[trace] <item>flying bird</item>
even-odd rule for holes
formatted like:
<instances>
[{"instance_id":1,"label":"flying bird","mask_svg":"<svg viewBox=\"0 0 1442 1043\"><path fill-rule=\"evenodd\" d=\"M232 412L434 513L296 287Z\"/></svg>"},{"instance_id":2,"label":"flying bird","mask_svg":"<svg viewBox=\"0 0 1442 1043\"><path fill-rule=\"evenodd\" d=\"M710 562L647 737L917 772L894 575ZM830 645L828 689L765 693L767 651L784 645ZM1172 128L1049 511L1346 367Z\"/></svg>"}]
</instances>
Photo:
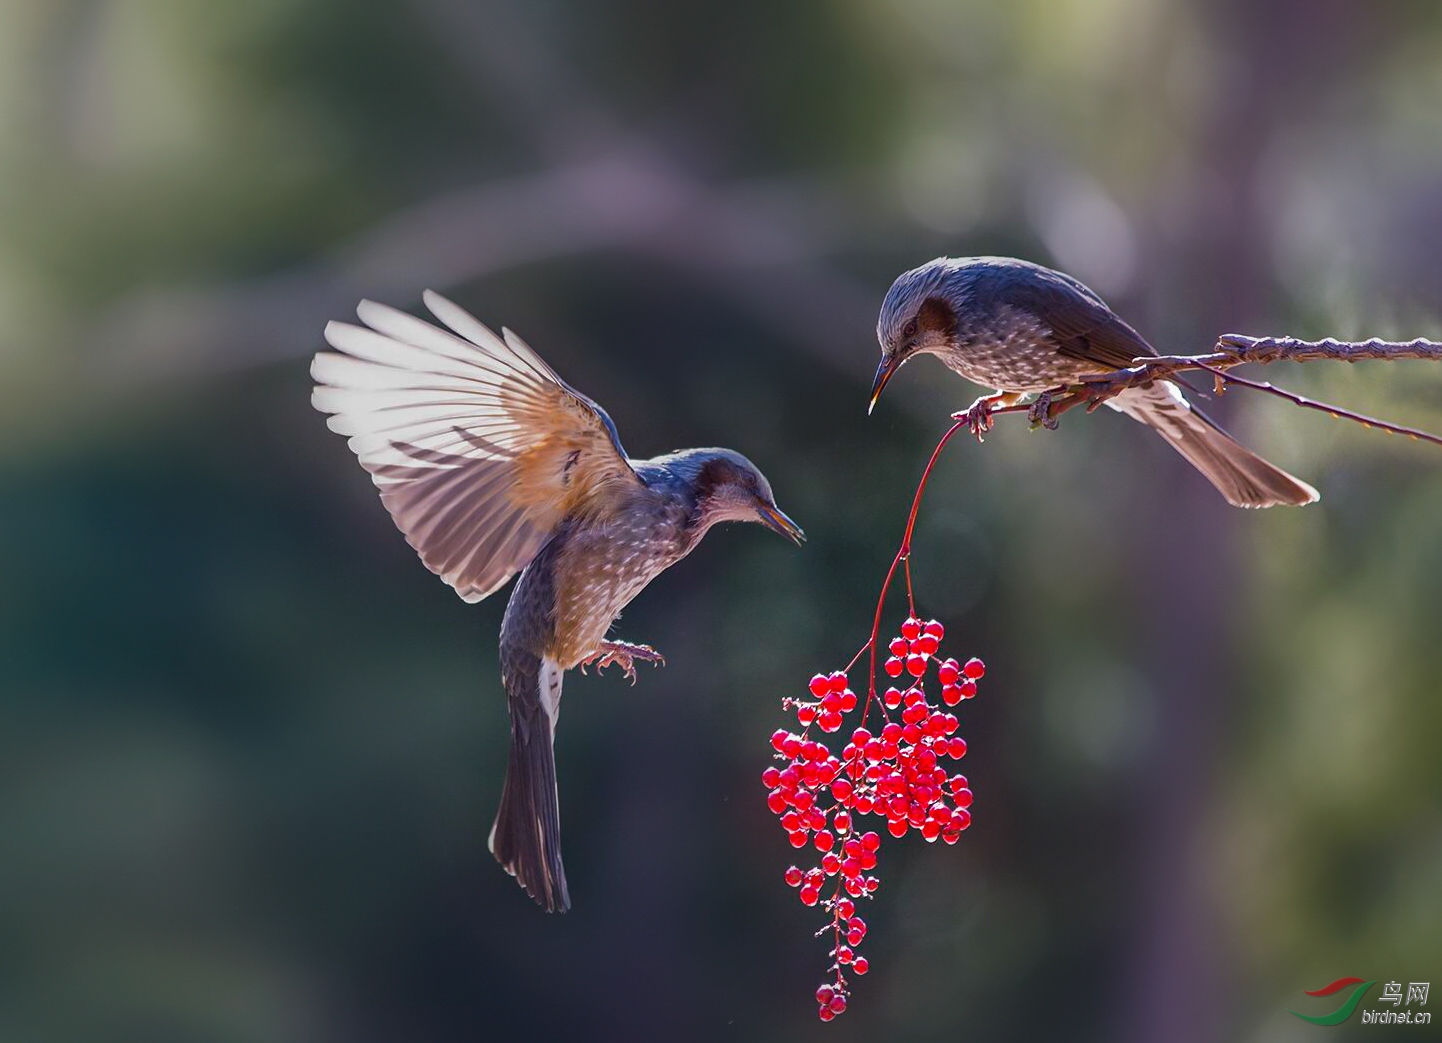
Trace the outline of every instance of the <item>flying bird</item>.
<instances>
[{"instance_id":1,"label":"flying bird","mask_svg":"<svg viewBox=\"0 0 1442 1043\"><path fill-rule=\"evenodd\" d=\"M989 427L989 409L1074 381L1084 375L1125 368L1157 352L1092 290L1068 275L1023 260L995 257L951 258L940 257L899 276L882 302L877 329L882 354L871 391L871 408L896 370L916 355L932 354L965 379L998 390L974 403L971 413L977 432ZM1153 428L1219 490L1231 505L1250 508L1308 504L1319 499L1318 491L1246 449L1189 402L1175 382L1159 380L1120 392L1106 404Z\"/></svg>"},{"instance_id":2,"label":"flying bird","mask_svg":"<svg viewBox=\"0 0 1442 1043\"><path fill-rule=\"evenodd\" d=\"M804 532L778 508L766 477L740 453L718 448L689 449L642 461L627 457L613 421L599 405L569 385L519 337L504 328L499 337L465 310L431 291L423 301L444 328L381 304L363 300L357 310L363 326L331 321L324 336L335 351L315 355L313 404L348 443L379 489L382 502L423 562L468 602L479 602L520 573L505 611L500 634L500 667L510 715L509 759L500 805L489 839L490 851L527 892L549 911L565 911L571 904L561 856L558 799L553 746L565 673L577 667L617 665L634 681L636 662L665 662L653 648L605 637L620 612L652 579L687 555L718 521L755 521L801 544Z\"/></svg>"}]
</instances>

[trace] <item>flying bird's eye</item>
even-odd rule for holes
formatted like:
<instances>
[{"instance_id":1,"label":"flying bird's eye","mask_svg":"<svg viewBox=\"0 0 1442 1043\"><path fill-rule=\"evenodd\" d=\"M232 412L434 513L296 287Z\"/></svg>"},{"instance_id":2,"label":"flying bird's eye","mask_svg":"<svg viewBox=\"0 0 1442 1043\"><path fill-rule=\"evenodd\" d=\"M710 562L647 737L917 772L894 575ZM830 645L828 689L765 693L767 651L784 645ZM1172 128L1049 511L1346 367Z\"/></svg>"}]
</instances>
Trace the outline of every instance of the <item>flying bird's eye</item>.
<instances>
[{"instance_id":1,"label":"flying bird's eye","mask_svg":"<svg viewBox=\"0 0 1442 1043\"><path fill-rule=\"evenodd\" d=\"M916 319L914 317L906 323L903 328L902 333L904 337L909 338L916 336L918 327Z\"/></svg>"}]
</instances>

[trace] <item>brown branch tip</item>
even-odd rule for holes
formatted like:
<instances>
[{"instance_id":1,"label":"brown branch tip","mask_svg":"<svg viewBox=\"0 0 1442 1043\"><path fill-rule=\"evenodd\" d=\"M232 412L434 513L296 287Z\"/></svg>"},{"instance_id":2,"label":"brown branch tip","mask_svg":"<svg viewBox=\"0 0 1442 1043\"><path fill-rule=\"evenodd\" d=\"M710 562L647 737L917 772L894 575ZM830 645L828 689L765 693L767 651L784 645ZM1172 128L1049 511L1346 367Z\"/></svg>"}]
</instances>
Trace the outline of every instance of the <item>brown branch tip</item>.
<instances>
[{"instance_id":1,"label":"brown branch tip","mask_svg":"<svg viewBox=\"0 0 1442 1043\"><path fill-rule=\"evenodd\" d=\"M1213 351L1207 354L1137 358L1130 368L1081 376L1075 381L1043 392L1035 401L995 407L989 413L1027 412L1033 426L1056 427L1059 416L1081 404L1090 412L1123 391L1183 372L1199 370L1211 374L1217 394L1234 385L1271 394L1293 404L1376 429L1442 446L1442 436L1371 417L1337 406L1320 402L1264 382L1255 381L1231 374L1232 367L1251 363L1264 365L1276 362L1442 360L1442 342L1419 338L1403 342L1374 338L1364 341L1343 341L1335 339L1308 341L1290 337L1254 337L1227 333L1219 338Z\"/></svg>"}]
</instances>

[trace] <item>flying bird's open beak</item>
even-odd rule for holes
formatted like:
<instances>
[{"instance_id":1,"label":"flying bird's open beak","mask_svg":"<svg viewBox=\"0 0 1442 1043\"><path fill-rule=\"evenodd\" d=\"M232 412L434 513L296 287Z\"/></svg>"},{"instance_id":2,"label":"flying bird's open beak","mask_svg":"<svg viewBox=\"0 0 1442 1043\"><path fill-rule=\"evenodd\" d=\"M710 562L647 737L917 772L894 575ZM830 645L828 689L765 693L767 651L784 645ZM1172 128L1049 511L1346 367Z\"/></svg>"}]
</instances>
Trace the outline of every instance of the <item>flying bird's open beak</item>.
<instances>
[{"instance_id":1,"label":"flying bird's open beak","mask_svg":"<svg viewBox=\"0 0 1442 1043\"><path fill-rule=\"evenodd\" d=\"M798 546L805 542L806 537L802 529L784 513L778 508L773 505L762 503L758 507L759 520L769 528L795 542Z\"/></svg>"},{"instance_id":2,"label":"flying bird's open beak","mask_svg":"<svg viewBox=\"0 0 1442 1043\"><path fill-rule=\"evenodd\" d=\"M868 407L868 416L873 411L876 403L882 391L897 369L896 356L889 357L883 356L875 374Z\"/></svg>"}]
</instances>

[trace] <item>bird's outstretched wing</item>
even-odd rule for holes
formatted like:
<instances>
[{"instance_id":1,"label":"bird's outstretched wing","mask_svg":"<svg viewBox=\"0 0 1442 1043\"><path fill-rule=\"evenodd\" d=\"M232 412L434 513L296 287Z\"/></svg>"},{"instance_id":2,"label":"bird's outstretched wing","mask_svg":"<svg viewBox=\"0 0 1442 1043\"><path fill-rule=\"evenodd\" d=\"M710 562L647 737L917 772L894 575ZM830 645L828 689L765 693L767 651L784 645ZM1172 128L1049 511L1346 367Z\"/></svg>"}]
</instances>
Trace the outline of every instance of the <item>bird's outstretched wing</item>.
<instances>
[{"instance_id":1,"label":"bird's outstretched wing","mask_svg":"<svg viewBox=\"0 0 1442 1043\"><path fill-rule=\"evenodd\" d=\"M324 330L328 343L342 353L320 352L312 363L313 405L329 416L328 427L349 437L349 445L372 476L393 519L426 564L467 601L478 601L496 590L532 559L564 516L606 482L640 482L628 462L611 419L595 402L571 388L520 338L507 329L499 337L456 304L428 290L424 303L448 331L384 305L364 300L356 310L365 327L332 321Z\"/></svg>"}]
</instances>

